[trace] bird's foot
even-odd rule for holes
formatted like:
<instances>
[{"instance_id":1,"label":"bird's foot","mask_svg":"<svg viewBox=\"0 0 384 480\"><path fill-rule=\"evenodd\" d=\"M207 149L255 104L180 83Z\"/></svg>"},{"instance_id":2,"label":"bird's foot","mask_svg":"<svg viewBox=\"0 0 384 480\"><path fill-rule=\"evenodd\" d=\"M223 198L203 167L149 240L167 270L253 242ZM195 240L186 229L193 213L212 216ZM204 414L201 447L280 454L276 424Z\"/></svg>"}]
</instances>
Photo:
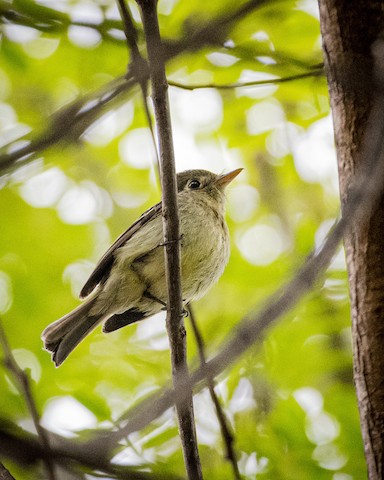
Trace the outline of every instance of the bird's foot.
<instances>
[{"instance_id":1,"label":"bird's foot","mask_svg":"<svg viewBox=\"0 0 384 480\"><path fill-rule=\"evenodd\" d=\"M167 304L157 297L152 294L149 290L146 290L143 295L143 296L156 302L162 305L161 311L166 311L167 309ZM189 316L189 313L187 309L183 308L182 312L180 313L180 317L183 318L185 318Z\"/></svg>"},{"instance_id":2,"label":"bird's foot","mask_svg":"<svg viewBox=\"0 0 384 480\"><path fill-rule=\"evenodd\" d=\"M189 316L189 312L185 309L184 308L180 314L180 318L185 318ZM167 311L167 307L165 304L164 307L160 310L163 311Z\"/></svg>"}]
</instances>

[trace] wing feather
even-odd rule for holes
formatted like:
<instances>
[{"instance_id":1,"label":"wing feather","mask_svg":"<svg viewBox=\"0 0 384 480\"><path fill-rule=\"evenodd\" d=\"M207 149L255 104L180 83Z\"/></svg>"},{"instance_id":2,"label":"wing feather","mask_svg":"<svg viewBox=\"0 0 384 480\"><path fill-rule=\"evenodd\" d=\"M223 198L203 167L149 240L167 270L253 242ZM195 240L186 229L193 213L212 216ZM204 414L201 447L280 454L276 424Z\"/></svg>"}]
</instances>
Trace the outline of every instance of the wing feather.
<instances>
[{"instance_id":1,"label":"wing feather","mask_svg":"<svg viewBox=\"0 0 384 480\"><path fill-rule=\"evenodd\" d=\"M104 281L108 276L115 260L115 254L117 250L128 242L129 240L141 227L160 214L162 206L160 202L149 209L140 216L138 220L131 225L125 232L121 234L105 253L98 263L80 292L80 298L84 298L90 294L95 289L97 285Z\"/></svg>"}]
</instances>

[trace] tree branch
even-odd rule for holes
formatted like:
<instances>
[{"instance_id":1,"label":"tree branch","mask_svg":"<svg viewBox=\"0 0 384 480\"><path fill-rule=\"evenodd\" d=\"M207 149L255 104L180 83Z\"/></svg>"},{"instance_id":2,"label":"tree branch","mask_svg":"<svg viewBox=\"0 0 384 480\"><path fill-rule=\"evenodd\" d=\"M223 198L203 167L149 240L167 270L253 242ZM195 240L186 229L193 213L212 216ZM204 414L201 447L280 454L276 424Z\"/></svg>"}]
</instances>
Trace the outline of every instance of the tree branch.
<instances>
[{"instance_id":1,"label":"tree branch","mask_svg":"<svg viewBox=\"0 0 384 480\"><path fill-rule=\"evenodd\" d=\"M171 42L165 42L164 57L165 61L170 59L185 51L195 52L205 46L212 46L223 45L227 37L229 30L232 25L257 9L271 2L271 0L249 0L232 11L223 9L219 15L201 26L193 20L189 23L190 27L182 40ZM184 23L188 26L188 21Z\"/></svg>"},{"instance_id":2,"label":"tree branch","mask_svg":"<svg viewBox=\"0 0 384 480\"><path fill-rule=\"evenodd\" d=\"M100 451L96 452L91 449L77 449L77 442L72 442L72 448L70 452L68 449L53 445L49 451L43 448L41 444L35 436L26 432L22 434L17 434L14 432L21 429L15 424L8 424L5 429L0 420L0 453L2 457L8 457L13 461L25 467L31 466L40 460L47 461L54 461L61 465L72 472L80 465L107 474L111 478L115 478L123 480L183 480L178 476L167 473L168 474L153 473L138 471L133 467L128 467L112 464ZM6 480L12 479L6 477ZM105 454L105 447L103 451Z\"/></svg>"},{"instance_id":3,"label":"tree branch","mask_svg":"<svg viewBox=\"0 0 384 480\"><path fill-rule=\"evenodd\" d=\"M148 124L150 131L153 144L156 155L158 180L160 180L160 162L156 144L152 119L150 113L147 96L149 71L147 62L140 53L137 42L138 40L138 34L131 15L125 0L117 0L124 26L124 30L127 41L128 49L130 50L132 57L130 64L132 72L138 71L142 73L138 77L138 81L140 85L143 101L143 105Z\"/></svg>"},{"instance_id":4,"label":"tree branch","mask_svg":"<svg viewBox=\"0 0 384 480\"><path fill-rule=\"evenodd\" d=\"M264 80L244 82L237 82L230 84L201 84L187 85L182 83L171 81L168 82L170 86L176 87L182 89L188 90L203 89L209 89L226 90L238 88L250 87L265 86L278 84L285 83L301 79L312 77L318 77L324 75L323 65L309 72L279 78Z\"/></svg>"},{"instance_id":5,"label":"tree branch","mask_svg":"<svg viewBox=\"0 0 384 480\"><path fill-rule=\"evenodd\" d=\"M122 30L122 26L120 21L105 18L103 22L97 23L82 21L77 21L71 18L68 14L43 5L32 2L18 2L15 6L15 2L11 3L0 0L0 15L1 23L15 24L30 27L42 32L53 33L59 33L67 29L71 26L76 26L90 28L98 32L103 39L116 43L121 44L123 40L115 37L110 32L114 30Z\"/></svg>"},{"instance_id":6,"label":"tree branch","mask_svg":"<svg viewBox=\"0 0 384 480\"><path fill-rule=\"evenodd\" d=\"M48 123L49 125L41 134L27 144L15 149L9 153L12 145L21 140L20 138L0 150L8 150L9 151L0 155L0 172L4 172L15 166L19 167L31 160L31 156L64 140L68 141L74 141L78 139L95 120L102 111L105 106L110 103L122 93L127 91L137 82L132 78L121 77L113 81L93 95L89 95L81 98L64 107L54 114ZM21 137L24 139L28 137Z\"/></svg>"},{"instance_id":7,"label":"tree branch","mask_svg":"<svg viewBox=\"0 0 384 480\"><path fill-rule=\"evenodd\" d=\"M146 38L152 88L152 95L158 132L161 171L163 223L165 251L165 268L168 292L166 324L169 338L174 388L177 392L182 379L189 377L186 350L186 336L183 319L183 309L180 266L180 242L179 219L177 201L177 188L171 122L169 109L168 88L156 8L157 0L136 0L141 9L144 28ZM192 391L189 386L188 393L182 401L176 403L180 435L187 475L190 480L202 479L202 475L197 443L193 410Z\"/></svg>"},{"instance_id":8,"label":"tree branch","mask_svg":"<svg viewBox=\"0 0 384 480\"><path fill-rule=\"evenodd\" d=\"M29 377L18 365L12 353L12 351L8 343L1 319L0 320L0 344L2 347L4 354L4 365L14 377L21 393L24 397L26 403L41 444L43 448L48 452L50 448L49 441L44 429L40 426L40 418L31 390ZM54 465L49 457L45 462L47 472L49 480L55 480Z\"/></svg>"},{"instance_id":9,"label":"tree branch","mask_svg":"<svg viewBox=\"0 0 384 480\"><path fill-rule=\"evenodd\" d=\"M143 61L142 57L139 51L137 43L138 39L138 36L136 28L134 24L128 8L126 4L125 0L117 0L117 2L123 23L124 31L129 49L131 53L132 57L132 63L139 62Z\"/></svg>"},{"instance_id":10,"label":"tree branch","mask_svg":"<svg viewBox=\"0 0 384 480\"><path fill-rule=\"evenodd\" d=\"M229 423L219 399L215 391L215 385L213 377L207 373L206 380L212 401L215 407L217 417L220 425L221 433L226 451L226 459L231 463L234 477L236 480L240 480L240 474L237 462L237 457L234 448L234 437L229 425ZM198 348L200 360L201 368L205 368L207 362L206 360L204 342L196 321L191 304L188 307L190 321Z\"/></svg>"},{"instance_id":11,"label":"tree branch","mask_svg":"<svg viewBox=\"0 0 384 480\"><path fill-rule=\"evenodd\" d=\"M64 140L71 141L76 141L96 119L104 107L108 106L111 108L111 101L117 98L123 93L132 88L137 82L148 78L148 72L142 68L134 68L131 63L127 76L119 78L109 83L95 94L80 98L54 114L46 129L38 135L32 134L32 141L28 140L28 144L15 149L11 148L18 142L29 139L30 135L21 137L0 149L0 173L5 172L15 166L20 166L32 160L33 155ZM164 61L170 60L184 51L195 51L206 45L221 45L224 41L230 27L235 22L272 0L250 0L233 11L225 11L202 26L193 27L193 37L188 34L182 40L163 42L163 57ZM129 42L133 42L133 36L129 34L130 38ZM194 24L194 19L189 23ZM38 8L47 8L42 6Z\"/></svg>"},{"instance_id":12,"label":"tree branch","mask_svg":"<svg viewBox=\"0 0 384 480\"><path fill-rule=\"evenodd\" d=\"M228 334L227 339L214 357L201 367L192 372L189 380L184 379L178 390L164 389L150 396L140 404L122 416L121 420L126 419L127 423L117 431L102 436L96 440L96 444L100 442L106 444L110 441L111 445L134 432L142 429L162 414L176 402L183 401L189 388L193 387L196 393L204 387L203 383L208 375L213 378L225 371L228 367L239 359L256 341L261 340L265 332L274 322L297 304L312 288L317 279L322 275L329 264L343 236L345 225L345 219L340 219L334 226L326 241L320 250L313 252L291 281L269 298L264 307L260 311L250 314L241 321L238 326Z\"/></svg>"}]
</instances>

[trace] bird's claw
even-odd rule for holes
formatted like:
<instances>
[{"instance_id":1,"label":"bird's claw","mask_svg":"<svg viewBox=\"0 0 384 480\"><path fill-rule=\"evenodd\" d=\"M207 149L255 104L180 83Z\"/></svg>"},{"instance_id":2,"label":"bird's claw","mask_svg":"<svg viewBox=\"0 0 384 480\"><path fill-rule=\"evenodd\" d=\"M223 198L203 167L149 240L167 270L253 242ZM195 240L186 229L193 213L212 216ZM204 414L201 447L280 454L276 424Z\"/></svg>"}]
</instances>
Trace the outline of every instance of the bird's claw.
<instances>
[{"instance_id":1,"label":"bird's claw","mask_svg":"<svg viewBox=\"0 0 384 480\"><path fill-rule=\"evenodd\" d=\"M186 310L184 308L180 314L180 318L185 318L189 316L189 312ZM167 306L165 306L160 310L163 311L167 311Z\"/></svg>"}]
</instances>

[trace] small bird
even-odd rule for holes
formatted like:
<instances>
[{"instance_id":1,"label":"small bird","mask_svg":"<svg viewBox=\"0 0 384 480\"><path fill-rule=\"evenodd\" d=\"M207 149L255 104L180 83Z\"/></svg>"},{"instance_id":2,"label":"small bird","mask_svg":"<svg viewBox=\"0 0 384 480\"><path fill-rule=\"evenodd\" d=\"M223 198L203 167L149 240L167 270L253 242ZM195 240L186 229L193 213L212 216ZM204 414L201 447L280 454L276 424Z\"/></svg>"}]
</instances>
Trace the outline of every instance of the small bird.
<instances>
[{"instance_id":1,"label":"small bird","mask_svg":"<svg viewBox=\"0 0 384 480\"><path fill-rule=\"evenodd\" d=\"M73 350L99 323L104 322L103 332L111 332L156 314L166 307L167 291L165 276L162 212L161 202L149 209L118 238L99 261L80 293L80 299L87 297L85 301L74 310L48 326L41 334L45 349L51 352L54 363L59 366ZM228 229L225 220L225 187L241 172L241 168L226 174L218 175L205 170L189 170L177 174L178 203L181 241L180 245L182 292L185 306L193 300L201 298L222 274L229 258L230 246Z\"/></svg>"}]
</instances>

